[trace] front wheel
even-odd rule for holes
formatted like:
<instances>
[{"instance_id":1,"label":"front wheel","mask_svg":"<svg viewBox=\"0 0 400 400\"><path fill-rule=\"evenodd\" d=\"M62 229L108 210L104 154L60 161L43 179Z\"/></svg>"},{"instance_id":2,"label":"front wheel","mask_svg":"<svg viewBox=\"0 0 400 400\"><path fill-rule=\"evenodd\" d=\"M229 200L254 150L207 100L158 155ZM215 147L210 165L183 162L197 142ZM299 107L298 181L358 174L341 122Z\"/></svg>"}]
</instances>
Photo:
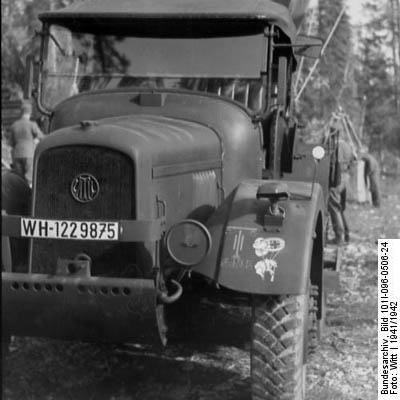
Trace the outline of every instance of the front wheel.
<instances>
[{"instance_id":1,"label":"front wheel","mask_svg":"<svg viewBox=\"0 0 400 400\"><path fill-rule=\"evenodd\" d=\"M309 319L308 311L309 305L309 296L305 294L293 296L271 296L262 300L256 300L253 307L252 345L251 358L252 400L305 400L305 356L307 349L307 335Z\"/></svg>"}]
</instances>

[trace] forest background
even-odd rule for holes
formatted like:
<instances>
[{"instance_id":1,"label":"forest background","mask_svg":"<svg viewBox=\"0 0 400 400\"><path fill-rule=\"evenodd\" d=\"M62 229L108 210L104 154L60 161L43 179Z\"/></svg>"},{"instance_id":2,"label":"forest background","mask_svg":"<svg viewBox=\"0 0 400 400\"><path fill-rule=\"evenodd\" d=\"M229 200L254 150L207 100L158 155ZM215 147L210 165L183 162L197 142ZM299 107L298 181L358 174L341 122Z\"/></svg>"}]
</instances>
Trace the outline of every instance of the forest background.
<instances>
[{"instance_id":1,"label":"forest background","mask_svg":"<svg viewBox=\"0 0 400 400\"><path fill-rule=\"evenodd\" d=\"M326 124L333 114L345 110L363 141L369 148L371 152L376 153L381 161L387 158L398 158L400 154L400 11L399 0L366 0L362 2L360 15L350 15L353 9L343 0L319 0L311 2L307 17L300 31L326 40L340 14L341 16L339 23L317 67L295 105L298 118L312 129L317 130ZM40 12L65 6L74 2L74 0L2 0L2 35L1 39L2 97L5 88L16 93L21 92L25 77L25 60L28 55L37 55L39 50L39 41L35 36L41 25L37 17ZM295 94L300 91L314 61L304 60L300 65L294 85Z\"/></svg>"}]
</instances>

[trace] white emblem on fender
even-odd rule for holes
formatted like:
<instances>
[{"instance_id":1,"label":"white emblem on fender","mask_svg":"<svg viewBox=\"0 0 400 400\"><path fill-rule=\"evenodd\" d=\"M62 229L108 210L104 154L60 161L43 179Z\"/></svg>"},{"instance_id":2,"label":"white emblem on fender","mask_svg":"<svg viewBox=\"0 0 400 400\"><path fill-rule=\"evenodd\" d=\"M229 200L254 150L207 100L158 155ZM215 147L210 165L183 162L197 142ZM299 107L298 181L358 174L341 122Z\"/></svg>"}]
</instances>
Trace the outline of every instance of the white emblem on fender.
<instances>
[{"instance_id":1,"label":"white emblem on fender","mask_svg":"<svg viewBox=\"0 0 400 400\"><path fill-rule=\"evenodd\" d=\"M275 237L276 238L265 238L259 237L254 241L253 246L255 250L255 254L263 260L258 261L254 267L257 274L265 281L265 274L268 272L270 275L270 281L273 282L277 266L277 262L275 260L278 254L285 246L285 242L283 239Z\"/></svg>"}]
</instances>

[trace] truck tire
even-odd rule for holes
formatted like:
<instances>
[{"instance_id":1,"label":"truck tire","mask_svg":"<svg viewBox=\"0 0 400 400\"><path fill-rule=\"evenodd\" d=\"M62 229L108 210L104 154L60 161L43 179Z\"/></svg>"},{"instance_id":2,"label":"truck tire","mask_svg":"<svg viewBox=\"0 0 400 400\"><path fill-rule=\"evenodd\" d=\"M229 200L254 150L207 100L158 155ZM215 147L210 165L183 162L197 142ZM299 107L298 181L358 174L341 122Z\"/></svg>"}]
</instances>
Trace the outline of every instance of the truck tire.
<instances>
[{"instance_id":1,"label":"truck tire","mask_svg":"<svg viewBox=\"0 0 400 400\"><path fill-rule=\"evenodd\" d=\"M251 362L252 400L305 400L305 363L307 348L307 333L309 325L309 294L291 296L270 296L265 300L254 304L253 311Z\"/></svg>"},{"instance_id":2,"label":"truck tire","mask_svg":"<svg viewBox=\"0 0 400 400\"><path fill-rule=\"evenodd\" d=\"M309 318L308 341L308 355L314 354L318 346L320 340L319 331L319 321L317 317L318 307L318 287L311 286L311 294L309 300Z\"/></svg>"},{"instance_id":3,"label":"truck tire","mask_svg":"<svg viewBox=\"0 0 400 400\"><path fill-rule=\"evenodd\" d=\"M320 288L316 285L311 285L310 308L309 310L310 314L310 318L312 318L312 323L310 328L312 332L311 341L315 337L316 341L316 345L321 340L324 334L326 317L327 294L324 288ZM321 296L319 296L320 290L321 292Z\"/></svg>"},{"instance_id":4,"label":"truck tire","mask_svg":"<svg viewBox=\"0 0 400 400\"><path fill-rule=\"evenodd\" d=\"M318 320L317 326L318 340L322 340L323 337L325 332L326 316L327 298L327 292L323 289L322 288L321 303L320 308L321 308L319 312L320 313L320 317Z\"/></svg>"}]
</instances>

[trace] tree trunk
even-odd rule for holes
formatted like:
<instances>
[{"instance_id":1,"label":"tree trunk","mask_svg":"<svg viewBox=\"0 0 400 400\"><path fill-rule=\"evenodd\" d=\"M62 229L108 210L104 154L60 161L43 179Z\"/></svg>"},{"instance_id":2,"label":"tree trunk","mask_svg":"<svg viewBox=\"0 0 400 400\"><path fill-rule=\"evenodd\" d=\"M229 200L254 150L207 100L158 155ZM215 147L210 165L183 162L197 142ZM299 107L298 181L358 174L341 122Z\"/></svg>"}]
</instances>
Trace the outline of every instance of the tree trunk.
<instances>
[{"instance_id":1,"label":"tree trunk","mask_svg":"<svg viewBox=\"0 0 400 400\"><path fill-rule=\"evenodd\" d=\"M394 88L394 95L395 107L398 113L400 109L399 88L400 84L399 77L399 62L398 58L399 36L399 28L398 24L399 16L399 7L398 9L399 0L390 0L390 28L392 32L392 51L393 63L394 79L395 83Z\"/></svg>"}]
</instances>

